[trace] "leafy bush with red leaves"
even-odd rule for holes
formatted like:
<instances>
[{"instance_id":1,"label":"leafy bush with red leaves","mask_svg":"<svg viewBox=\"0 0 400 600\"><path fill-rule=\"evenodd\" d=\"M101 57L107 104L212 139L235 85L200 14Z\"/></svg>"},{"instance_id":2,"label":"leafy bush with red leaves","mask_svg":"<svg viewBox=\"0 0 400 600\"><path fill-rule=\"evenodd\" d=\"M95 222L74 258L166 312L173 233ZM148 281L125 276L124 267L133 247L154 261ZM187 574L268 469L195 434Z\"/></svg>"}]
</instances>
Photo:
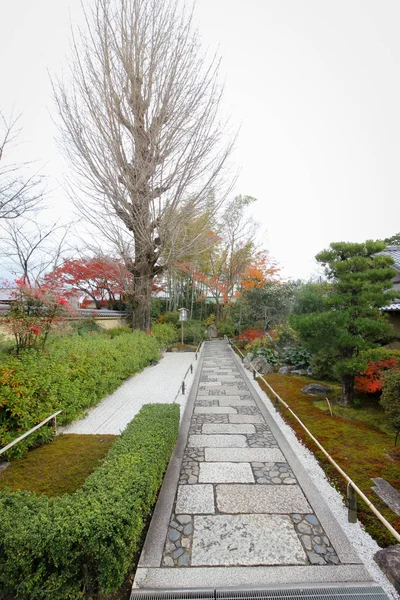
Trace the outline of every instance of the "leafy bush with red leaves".
<instances>
[{"instance_id":1,"label":"leafy bush with red leaves","mask_svg":"<svg viewBox=\"0 0 400 600\"><path fill-rule=\"evenodd\" d=\"M253 329L248 329L246 330L245 330L240 334L238 339L242 341L242 340L245 341L250 342L258 338L266 336L265 335L265 331L260 329L259 330Z\"/></svg>"},{"instance_id":2,"label":"leafy bush with red leaves","mask_svg":"<svg viewBox=\"0 0 400 600\"><path fill-rule=\"evenodd\" d=\"M356 389L361 392L373 394L382 391L383 379L384 373L390 370L399 368L399 361L395 359L386 359L384 360L368 362L367 368L363 374L356 377L355 382Z\"/></svg>"}]
</instances>

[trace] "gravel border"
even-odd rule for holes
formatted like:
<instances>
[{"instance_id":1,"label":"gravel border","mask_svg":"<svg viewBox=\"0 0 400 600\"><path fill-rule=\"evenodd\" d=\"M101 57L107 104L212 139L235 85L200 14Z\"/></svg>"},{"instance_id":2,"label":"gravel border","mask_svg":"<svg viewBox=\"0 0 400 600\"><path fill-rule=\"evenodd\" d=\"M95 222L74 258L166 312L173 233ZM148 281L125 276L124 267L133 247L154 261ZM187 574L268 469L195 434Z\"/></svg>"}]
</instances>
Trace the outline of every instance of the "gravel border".
<instances>
[{"instance_id":1,"label":"gravel border","mask_svg":"<svg viewBox=\"0 0 400 600\"><path fill-rule=\"evenodd\" d=\"M314 484L327 504L359 556L371 576L384 590L392 600L399 600L400 596L374 561L373 556L380 548L377 543L363 528L361 523L350 524L347 519L347 508L340 493L333 488L313 454L296 436L293 430L276 411L272 403L266 393L257 382L252 378L252 374L246 371L248 380L260 396L270 413L272 418L283 434L312 479Z\"/></svg>"}]
</instances>

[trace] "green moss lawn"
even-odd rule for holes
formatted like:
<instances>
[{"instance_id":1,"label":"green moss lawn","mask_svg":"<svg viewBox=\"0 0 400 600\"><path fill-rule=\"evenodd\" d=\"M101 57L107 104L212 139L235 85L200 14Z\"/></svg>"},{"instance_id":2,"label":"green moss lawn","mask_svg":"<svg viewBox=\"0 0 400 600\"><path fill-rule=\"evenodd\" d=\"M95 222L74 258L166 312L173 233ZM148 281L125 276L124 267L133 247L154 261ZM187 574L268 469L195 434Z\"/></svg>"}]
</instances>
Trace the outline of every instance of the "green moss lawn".
<instances>
[{"instance_id":1,"label":"green moss lawn","mask_svg":"<svg viewBox=\"0 0 400 600\"><path fill-rule=\"evenodd\" d=\"M0 489L7 487L12 490L26 490L34 492L39 495L54 496L60 496L64 494L71 494L83 485L88 476L96 467L109 450L112 444L118 436L108 435L88 435L66 434L59 436L52 442L30 451L21 458L13 459L10 465L0 473Z\"/></svg>"}]
</instances>

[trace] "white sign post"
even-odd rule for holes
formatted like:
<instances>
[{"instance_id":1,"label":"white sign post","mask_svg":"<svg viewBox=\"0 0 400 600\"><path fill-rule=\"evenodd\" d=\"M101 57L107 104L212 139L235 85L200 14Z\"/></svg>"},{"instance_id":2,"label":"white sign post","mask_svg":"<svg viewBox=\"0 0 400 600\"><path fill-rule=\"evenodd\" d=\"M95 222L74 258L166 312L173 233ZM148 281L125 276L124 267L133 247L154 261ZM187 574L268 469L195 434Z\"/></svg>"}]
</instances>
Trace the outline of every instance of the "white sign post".
<instances>
[{"instance_id":1,"label":"white sign post","mask_svg":"<svg viewBox=\"0 0 400 600\"><path fill-rule=\"evenodd\" d=\"M186 321L188 316L188 312L186 308L182 308L180 309L179 310L179 320L181 323L181 342L183 346L183 325L184 321Z\"/></svg>"}]
</instances>

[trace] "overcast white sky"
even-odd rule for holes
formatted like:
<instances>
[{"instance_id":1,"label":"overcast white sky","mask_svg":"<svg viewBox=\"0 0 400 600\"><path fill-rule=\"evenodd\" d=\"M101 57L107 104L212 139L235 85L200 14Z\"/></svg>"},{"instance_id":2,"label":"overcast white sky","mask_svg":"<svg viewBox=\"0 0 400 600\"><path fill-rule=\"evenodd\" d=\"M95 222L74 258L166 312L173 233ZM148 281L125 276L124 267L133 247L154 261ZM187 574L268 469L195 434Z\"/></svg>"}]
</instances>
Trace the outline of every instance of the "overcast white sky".
<instances>
[{"instance_id":1,"label":"overcast white sky","mask_svg":"<svg viewBox=\"0 0 400 600\"><path fill-rule=\"evenodd\" d=\"M399 174L400 150L400 1L394 0L197 0L196 18L206 47L218 48L223 60L222 75L226 80L226 104L236 124L242 124L235 157L241 171L236 191L258 198L254 213L263 226L265 245L281 265L286 276L308 277L315 268L314 255L333 241L356 241L386 237L400 231ZM67 210L67 200L57 181L61 180L62 164L54 141L55 129L51 117L53 107L48 71L59 74L69 49L69 19L80 20L80 0L13 0L2 5L0 25L0 110L7 115L22 112L23 138L19 151L24 159L37 159L50 179L49 187L54 188L49 201L56 212Z\"/></svg>"}]
</instances>

